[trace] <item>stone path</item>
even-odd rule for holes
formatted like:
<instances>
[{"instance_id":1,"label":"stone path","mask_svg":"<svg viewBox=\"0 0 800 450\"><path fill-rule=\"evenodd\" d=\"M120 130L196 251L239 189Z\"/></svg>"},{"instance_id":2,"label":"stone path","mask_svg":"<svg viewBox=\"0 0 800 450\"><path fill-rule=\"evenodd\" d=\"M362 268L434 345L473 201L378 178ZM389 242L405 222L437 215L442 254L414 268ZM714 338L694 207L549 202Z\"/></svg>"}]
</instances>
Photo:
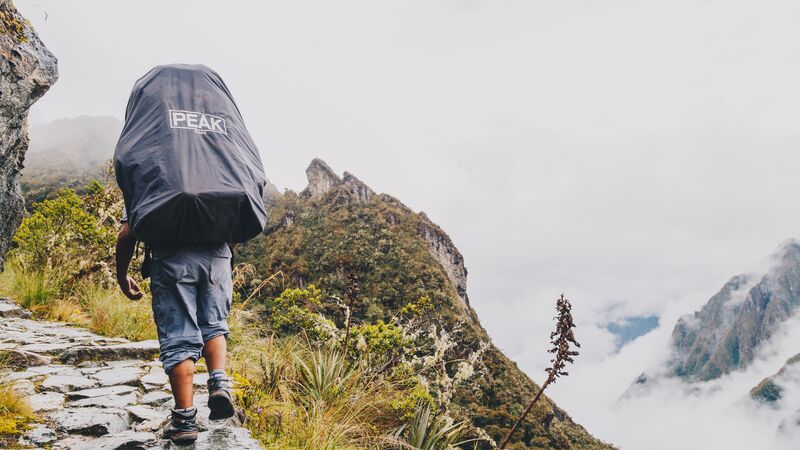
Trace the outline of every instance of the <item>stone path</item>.
<instances>
[{"instance_id":1,"label":"stone path","mask_svg":"<svg viewBox=\"0 0 800 450\"><path fill-rule=\"evenodd\" d=\"M24 394L37 414L46 422L35 425L20 441L20 447L82 450L197 448L206 450L261 449L259 445L241 425L238 417L222 421L208 421L206 384L207 373L198 373L195 377L195 404L198 408L198 422L201 432L196 445L179 447L160 439L160 432L169 417L169 409L173 404L167 377L156 357L158 353L158 341L131 342L123 339L105 337L61 323L31 320L30 313L9 300L0 298L0 357L17 370L0 373L0 381L12 382L15 389Z\"/></svg>"}]
</instances>

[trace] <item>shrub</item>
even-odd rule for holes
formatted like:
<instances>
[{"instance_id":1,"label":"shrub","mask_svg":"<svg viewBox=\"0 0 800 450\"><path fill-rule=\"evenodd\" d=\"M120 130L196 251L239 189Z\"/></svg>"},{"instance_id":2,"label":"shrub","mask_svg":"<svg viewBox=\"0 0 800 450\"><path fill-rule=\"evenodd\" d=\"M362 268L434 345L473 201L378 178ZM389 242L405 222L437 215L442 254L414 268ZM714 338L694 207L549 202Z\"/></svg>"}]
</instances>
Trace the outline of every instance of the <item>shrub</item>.
<instances>
[{"instance_id":1,"label":"shrub","mask_svg":"<svg viewBox=\"0 0 800 450\"><path fill-rule=\"evenodd\" d=\"M311 342L323 342L335 336L338 331L334 323L314 310L322 306L322 292L313 285L309 285L307 289L285 289L271 304L270 324L275 331L283 335L302 333L306 335Z\"/></svg>"}]
</instances>

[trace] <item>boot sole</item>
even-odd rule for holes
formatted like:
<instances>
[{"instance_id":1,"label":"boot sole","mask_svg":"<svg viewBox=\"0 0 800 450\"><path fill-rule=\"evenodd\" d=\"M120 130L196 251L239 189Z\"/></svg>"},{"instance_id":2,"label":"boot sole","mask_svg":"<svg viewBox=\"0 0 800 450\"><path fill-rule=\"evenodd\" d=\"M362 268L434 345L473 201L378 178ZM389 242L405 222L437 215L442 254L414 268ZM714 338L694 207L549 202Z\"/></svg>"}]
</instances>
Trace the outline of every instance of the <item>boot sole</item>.
<instances>
[{"instance_id":1,"label":"boot sole","mask_svg":"<svg viewBox=\"0 0 800 450\"><path fill-rule=\"evenodd\" d=\"M210 410L209 420L220 420L232 417L235 413L234 405L231 398L223 392L211 394L208 401L208 406Z\"/></svg>"},{"instance_id":2,"label":"boot sole","mask_svg":"<svg viewBox=\"0 0 800 450\"><path fill-rule=\"evenodd\" d=\"M193 443L197 440L198 436L198 432L180 432L182 433L177 433L167 438L172 442L179 445L184 445Z\"/></svg>"}]
</instances>

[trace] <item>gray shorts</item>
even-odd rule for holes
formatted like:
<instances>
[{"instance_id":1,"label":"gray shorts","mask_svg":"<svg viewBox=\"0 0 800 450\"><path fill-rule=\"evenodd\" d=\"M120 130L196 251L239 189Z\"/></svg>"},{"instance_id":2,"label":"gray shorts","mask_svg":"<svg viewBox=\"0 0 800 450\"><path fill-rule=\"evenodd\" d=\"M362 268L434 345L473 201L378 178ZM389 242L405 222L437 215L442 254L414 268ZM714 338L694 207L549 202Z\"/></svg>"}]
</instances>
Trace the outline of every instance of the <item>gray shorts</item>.
<instances>
[{"instance_id":1,"label":"gray shorts","mask_svg":"<svg viewBox=\"0 0 800 450\"><path fill-rule=\"evenodd\" d=\"M231 252L227 243L219 244L175 246L154 248L151 273L152 307L160 344L160 358L167 373L179 363L187 359L198 360L205 342L220 335L228 336L227 316L230 310L232 297Z\"/></svg>"}]
</instances>

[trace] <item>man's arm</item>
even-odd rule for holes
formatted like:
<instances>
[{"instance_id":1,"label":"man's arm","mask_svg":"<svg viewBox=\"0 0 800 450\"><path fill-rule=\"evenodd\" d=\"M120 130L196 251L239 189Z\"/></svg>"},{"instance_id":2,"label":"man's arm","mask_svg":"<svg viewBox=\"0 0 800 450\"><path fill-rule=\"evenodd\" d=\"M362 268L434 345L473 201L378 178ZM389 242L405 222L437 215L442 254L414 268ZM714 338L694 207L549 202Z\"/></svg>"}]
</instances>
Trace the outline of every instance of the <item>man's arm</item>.
<instances>
[{"instance_id":1,"label":"man's arm","mask_svg":"<svg viewBox=\"0 0 800 450\"><path fill-rule=\"evenodd\" d=\"M122 223L118 234L116 246L116 276L118 284L122 292L131 300L137 300L142 298L143 294L137 283L128 275L128 271L135 249L135 239L130 230L128 221Z\"/></svg>"}]
</instances>

